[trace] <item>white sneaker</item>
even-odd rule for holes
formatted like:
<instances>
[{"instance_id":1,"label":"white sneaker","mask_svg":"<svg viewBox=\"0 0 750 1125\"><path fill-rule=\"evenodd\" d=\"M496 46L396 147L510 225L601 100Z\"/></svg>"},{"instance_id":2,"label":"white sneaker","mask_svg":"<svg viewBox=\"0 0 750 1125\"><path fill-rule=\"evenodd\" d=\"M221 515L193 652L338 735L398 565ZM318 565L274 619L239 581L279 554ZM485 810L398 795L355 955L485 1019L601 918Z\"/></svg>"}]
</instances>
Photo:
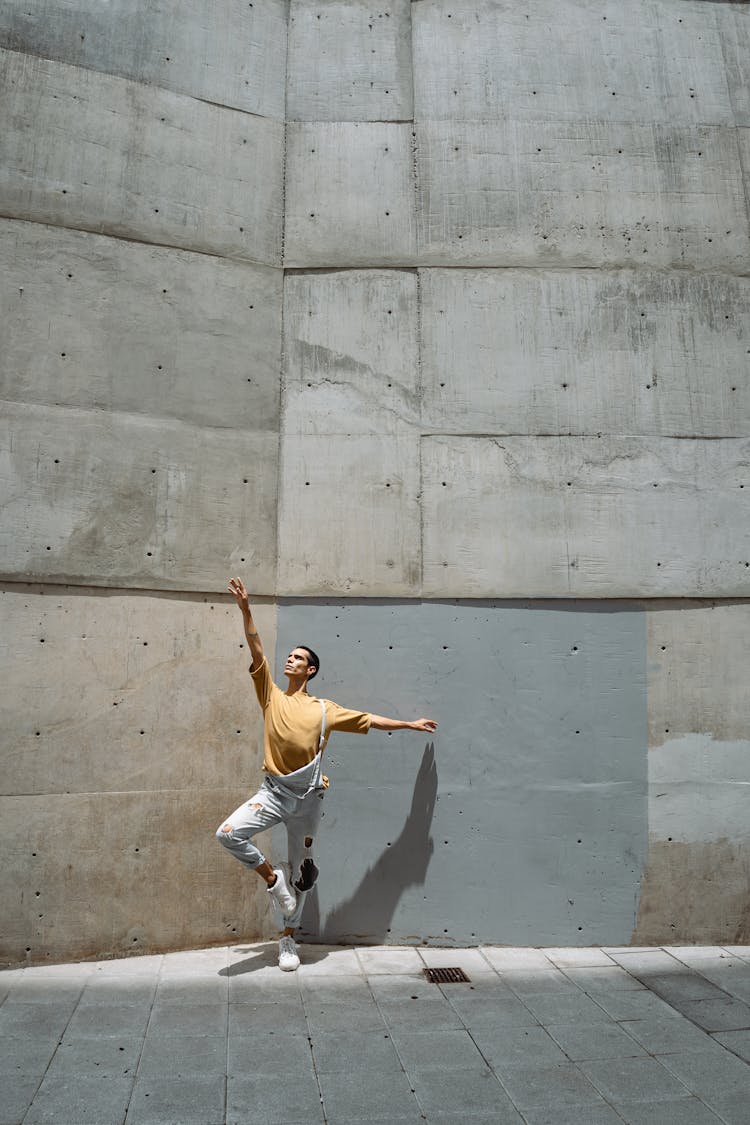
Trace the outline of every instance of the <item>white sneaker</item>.
<instances>
[{"instance_id":1,"label":"white sneaker","mask_svg":"<svg viewBox=\"0 0 750 1125\"><path fill-rule=\"evenodd\" d=\"M300 966L300 960L296 944L291 936L285 936L280 939L278 964L280 969L284 971L294 971Z\"/></svg>"},{"instance_id":2,"label":"white sneaker","mask_svg":"<svg viewBox=\"0 0 750 1125\"><path fill-rule=\"evenodd\" d=\"M279 907L284 917L290 917L294 914L297 904L296 898L289 887L283 869L273 869L276 876L276 881L272 886L268 887L269 894L272 895Z\"/></svg>"}]
</instances>

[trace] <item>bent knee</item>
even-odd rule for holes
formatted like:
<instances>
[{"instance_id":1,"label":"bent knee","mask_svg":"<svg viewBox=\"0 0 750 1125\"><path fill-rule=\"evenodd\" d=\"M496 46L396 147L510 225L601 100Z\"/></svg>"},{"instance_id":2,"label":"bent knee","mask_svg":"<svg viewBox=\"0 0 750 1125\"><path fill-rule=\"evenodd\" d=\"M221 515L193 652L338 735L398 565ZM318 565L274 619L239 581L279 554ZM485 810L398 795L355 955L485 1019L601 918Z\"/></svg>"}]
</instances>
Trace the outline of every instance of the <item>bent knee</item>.
<instances>
[{"instance_id":1,"label":"bent knee","mask_svg":"<svg viewBox=\"0 0 750 1125\"><path fill-rule=\"evenodd\" d=\"M230 822L225 822L216 830L215 835L216 839L221 843L225 845L230 838L233 832L233 826Z\"/></svg>"}]
</instances>

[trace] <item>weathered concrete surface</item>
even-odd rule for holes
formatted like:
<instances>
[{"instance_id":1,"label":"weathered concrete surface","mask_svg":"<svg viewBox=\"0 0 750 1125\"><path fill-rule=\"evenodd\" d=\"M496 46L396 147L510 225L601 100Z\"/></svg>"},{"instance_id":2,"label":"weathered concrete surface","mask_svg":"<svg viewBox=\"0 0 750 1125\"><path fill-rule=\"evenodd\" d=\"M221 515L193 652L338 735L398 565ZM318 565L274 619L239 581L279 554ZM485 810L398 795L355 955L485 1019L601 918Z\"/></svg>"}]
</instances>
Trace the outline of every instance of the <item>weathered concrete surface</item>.
<instances>
[{"instance_id":1,"label":"weathered concrete surface","mask_svg":"<svg viewBox=\"0 0 750 1125\"><path fill-rule=\"evenodd\" d=\"M277 652L284 653L303 638L321 655L321 673L314 690L345 705L399 718L434 717L440 724L434 739L410 732L333 735L326 753L331 787L325 799L326 815L319 842L321 877L303 922L305 930L332 940L378 942L416 941L440 945L492 942L507 944L627 942L633 929L646 843L647 794L645 614L635 606L602 607L592 603L424 604L310 600L279 608ZM274 835L274 855L284 856L283 832Z\"/></svg>"},{"instance_id":2,"label":"weathered concrete surface","mask_svg":"<svg viewBox=\"0 0 750 1125\"><path fill-rule=\"evenodd\" d=\"M260 934L266 925L267 895L216 844L213 831L256 783L263 750L260 715L249 680L240 615L230 598L146 595L78 588L6 586L0 596L0 654L3 700L4 779L1 816L5 868L1 959L37 961L201 945L248 933ZM277 613L272 605L259 604L256 619L273 661Z\"/></svg>"},{"instance_id":3,"label":"weathered concrete surface","mask_svg":"<svg viewBox=\"0 0 750 1125\"><path fill-rule=\"evenodd\" d=\"M260 115L284 119L287 28L287 6L284 0L230 0L218 5L211 0L182 0L178 9L164 0L107 0L76 0L75 4L62 4L54 0L5 0L0 14L0 46L125 78Z\"/></svg>"},{"instance_id":4,"label":"weathered concrete surface","mask_svg":"<svg viewBox=\"0 0 750 1125\"><path fill-rule=\"evenodd\" d=\"M741 126L750 126L750 21L746 5L721 5L716 5L717 25L721 35L729 90L736 123Z\"/></svg>"},{"instance_id":5,"label":"weathered concrete surface","mask_svg":"<svg viewBox=\"0 0 750 1125\"><path fill-rule=\"evenodd\" d=\"M485 122L429 122L417 126L418 254L419 263L509 266L631 266L714 269L745 273L750 262L747 211L735 129L721 126L680 126L585 120L567 124L492 120ZM366 153L355 152L354 160L366 160Z\"/></svg>"},{"instance_id":6,"label":"weathered concrete surface","mask_svg":"<svg viewBox=\"0 0 750 1125\"><path fill-rule=\"evenodd\" d=\"M0 399L180 419L188 423L264 433L278 431L282 276L279 270L32 223L0 220L0 309Z\"/></svg>"},{"instance_id":7,"label":"weathered concrete surface","mask_svg":"<svg viewBox=\"0 0 750 1125\"><path fill-rule=\"evenodd\" d=\"M750 785L750 706L746 689L747 637L750 603L654 603L648 606L649 825L649 851L635 941L650 941L658 932L676 941L709 942L712 935L721 935L722 941L750 941L750 818L747 795Z\"/></svg>"},{"instance_id":8,"label":"weathered concrete surface","mask_svg":"<svg viewBox=\"0 0 750 1125\"><path fill-rule=\"evenodd\" d=\"M284 284L284 431L289 436L296 434L344 435L349 434L401 434L412 443L420 418L418 315L418 278L412 271L358 270L298 275L287 274Z\"/></svg>"},{"instance_id":9,"label":"weathered concrete surface","mask_svg":"<svg viewBox=\"0 0 750 1125\"><path fill-rule=\"evenodd\" d=\"M688 127L586 120L570 124L490 120L485 122L428 121L414 126L377 123L311 123L292 125L288 129L285 264L289 267L333 267L387 265L543 266L646 266L746 272L750 258L746 202L736 129L719 126Z\"/></svg>"},{"instance_id":10,"label":"weathered concrete surface","mask_svg":"<svg viewBox=\"0 0 750 1125\"><path fill-rule=\"evenodd\" d=\"M677 0L551 0L538 0L531 6L518 5L511 0L457 4L450 0L421 0L413 5L415 112L417 118L465 120L507 117L517 120L579 121L584 119L695 124L732 124L734 119L722 47L727 30L721 20L723 4ZM743 17L736 14L737 36L742 32Z\"/></svg>"},{"instance_id":11,"label":"weathered concrete surface","mask_svg":"<svg viewBox=\"0 0 750 1125\"><path fill-rule=\"evenodd\" d=\"M742 128L737 130L738 145L744 176L746 193L748 198L748 209L750 212L750 128Z\"/></svg>"},{"instance_id":12,"label":"weathered concrete surface","mask_svg":"<svg viewBox=\"0 0 750 1125\"><path fill-rule=\"evenodd\" d=\"M423 385L422 428L446 432L516 434L628 434L696 437L743 436L750 432L750 383L747 376L750 341L750 285L747 279L724 275L650 271L444 270L421 270L420 356Z\"/></svg>"},{"instance_id":13,"label":"weathered concrete surface","mask_svg":"<svg viewBox=\"0 0 750 1125\"><path fill-rule=\"evenodd\" d=\"M73 66L0 50L1 96L3 100L5 125L0 138L0 214L274 265L281 265L283 124L188 98L182 95Z\"/></svg>"},{"instance_id":14,"label":"weathered concrete surface","mask_svg":"<svg viewBox=\"0 0 750 1125\"><path fill-rule=\"evenodd\" d=\"M5 862L2 957L10 963L66 960L195 947L235 940L235 936L267 932L268 895L259 880L230 859L213 838L217 825L247 795L238 789L217 787L210 790L10 797L0 797Z\"/></svg>"},{"instance_id":15,"label":"weathered concrete surface","mask_svg":"<svg viewBox=\"0 0 750 1125\"><path fill-rule=\"evenodd\" d=\"M394 0L378 10L363 0L290 0L289 42L286 114L288 120L335 121L372 120L410 120L413 115L413 92L411 42L411 17L409 0Z\"/></svg>"},{"instance_id":16,"label":"weathered concrete surface","mask_svg":"<svg viewBox=\"0 0 750 1125\"><path fill-rule=\"evenodd\" d=\"M0 599L2 680L5 686L3 705L4 752L3 789L6 795L30 796L62 794L200 790L249 785L262 760L262 721L247 671L249 663L240 614L230 597L102 591L84 587L4 586ZM276 625L275 606L254 602L256 621L272 660Z\"/></svg>"},{"instance_id":17,"label":"weathered concrete surface","mask_svg":"<svg viewBox=\"0 0 750 1125\"><path fill-rule=\"evenodd\" d=\"M411 125L384 123L322 123L290 123L287 129L284 263L286 267L356 266L371 267L414 263L416 252L416 231L414 190L413 133Z\"/></svg>"},{"instance_id":18,"label":"weathered concrete surface","mask_svg":"<svg viewBox=\"0 0 750 1125\"><path fill-rule=\"evenodd\" d=\"M593 594L604 597L709 595L746 596L750 593L750 535L746 515L750 470L750 443L746 440L689 441L611 436L599 438L489 438L433 437L422 441L423 491L423 593L430 597L523 596L533 589L535 596L573 597Z\"/></svg>"},{"instance_id":19,"label":"weathered concrete surface","mask_svg":"<svg viewBox=\"0 0 750 1125\"><path fill-rule=\"evenodd\" d=\"M343 594L347 596L417 596L420 591L420 473L418 444L390 434L337 436L334 453L329 435L285 434L281 451L279 502L278 592L282 595Z\"/></svg>"},{"instance_id":20,"label":"weathered concrete surface","mask_svg":"<svg viewBox=\"0 0 750 1125\"><path fill-rule=\"evenodd\" d=\"M638 924L633 937L633 944L651 944L659 933L666 942L709 943L712 934L725 943L748 944L750 939L750 845L725 839L709 842L671 842L651 838L649 845L649 866L643 877Z\"/></svg>"},{"instance_id":21,"label":"weathered concrete surface","mask_svg":"<svg viewBox=\"0 0 750 1125\"><path fill-rule=\"evenodd\" d=\"M649 745L652 751L676 739L698 733L714 744L750 740L750 696L746 689L748 630L750 626L750 603L733 601L723 603L673 603L657 601L649 604L648 621L649 695Z\"/></svg>"},{"instance_id":22,"label":"weathered concrete surface","mask_svg":"<svg viewBox=\"0 0 750 1125\"><path fill-rule=\"evenodd\" d=\"M0 478L3 482L4 506L0 539L1 577L25 580L29 578L131 587L194 590L225 590L226 576L241 567L252 575L255 591L273 593L276 567L276 491L278 438L273 434L200 427L149 417L7 403L0 424Z\"/></svg>"}]
</instances>

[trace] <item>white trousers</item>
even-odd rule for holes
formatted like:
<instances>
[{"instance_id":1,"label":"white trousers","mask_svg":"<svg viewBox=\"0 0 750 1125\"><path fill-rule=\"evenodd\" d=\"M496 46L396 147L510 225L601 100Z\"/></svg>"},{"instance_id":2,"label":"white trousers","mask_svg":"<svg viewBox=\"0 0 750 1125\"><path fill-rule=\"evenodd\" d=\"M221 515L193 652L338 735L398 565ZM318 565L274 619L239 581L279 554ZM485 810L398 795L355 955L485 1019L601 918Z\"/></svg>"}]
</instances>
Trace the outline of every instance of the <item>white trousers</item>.
<instances>
[{"instance_id":1,"label":"white trousers","mask_svg":"<svg viewBox=\"0 0 750 1125\"><path fill-rule=\"evenodd\" d=\"M301 864L306 852L305 840L316 836L323 811L324 788L316 788L303 795L297 794L276 778L266 777L260 789L226 819L216 832L216 837L225 848L247 867L255 869L267 859L253 841L254 836L283 822L287 830L289 875L292 882L299 877ZM297 906L293 915L283 918L284 927L298 927L307 892L299 892L292 888L297 897Z\"/></svg>"}]
</instances>

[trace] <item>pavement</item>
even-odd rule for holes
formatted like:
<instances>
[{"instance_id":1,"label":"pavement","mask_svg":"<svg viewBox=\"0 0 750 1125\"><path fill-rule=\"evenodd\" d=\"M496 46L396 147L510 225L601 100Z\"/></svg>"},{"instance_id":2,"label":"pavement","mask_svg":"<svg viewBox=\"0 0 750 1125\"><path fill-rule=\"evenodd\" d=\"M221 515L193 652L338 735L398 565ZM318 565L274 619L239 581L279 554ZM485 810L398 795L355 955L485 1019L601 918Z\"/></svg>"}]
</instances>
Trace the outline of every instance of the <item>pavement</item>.
<instances>
[{"instance_id":1,"label":"pavement","mask_svg":"<svg viewBox=\"0 0 750 1125\"><path fill-rule=\"evenodd\" d=\"M0 971L0 1125L425 1125L710 1125L750 1124L750 946L562 949L490 947L467 949L302 946L302 967L284 974L275 966L276 945L268 942L106 961ZM424 978L425 966L461 966L471 981L435 985Z\"/></svg>"}]
</instances>

